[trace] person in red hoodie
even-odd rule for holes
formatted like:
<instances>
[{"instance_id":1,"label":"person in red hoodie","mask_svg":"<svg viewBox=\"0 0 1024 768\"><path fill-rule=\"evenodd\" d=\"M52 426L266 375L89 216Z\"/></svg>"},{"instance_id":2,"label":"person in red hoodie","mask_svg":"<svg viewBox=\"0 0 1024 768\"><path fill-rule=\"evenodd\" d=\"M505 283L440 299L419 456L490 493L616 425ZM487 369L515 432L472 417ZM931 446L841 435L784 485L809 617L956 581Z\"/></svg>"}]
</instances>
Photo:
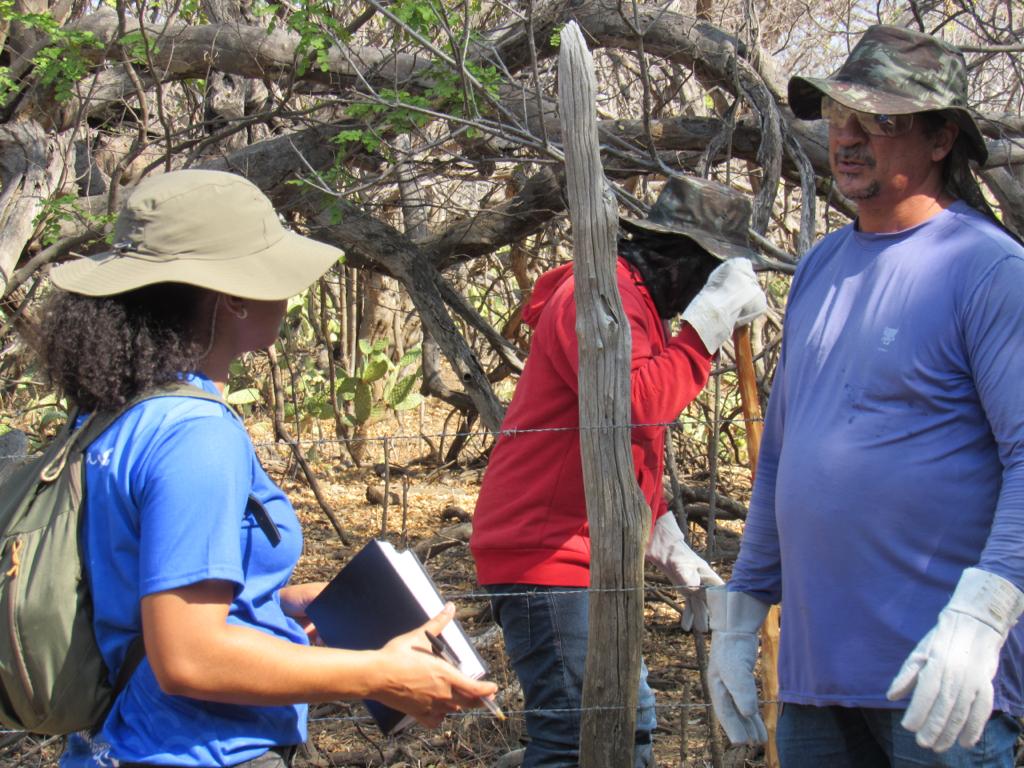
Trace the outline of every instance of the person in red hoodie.
<instances>
[{"instance_id":1,"label":"person in red hoodie","mask_svg":"<svg viewBox=\"0 0 1024 768\"><path fill-rule=\"evenodd\" d=\"M507 652L524 691L528 740L523 768L577 766L583 676L587 647L590 544L579 441L578 362L573 268L570 262L540 276L522 313L523 321L533 329L530 353L489 460L476 506L471 544L479 581L491 594L492 612L503 630ZM708 379L712 357L736 328L766 311L766 301L753 272L746 231L751 208L746 197L715 182L676 176L668 181L646 220L623 219L617 263L617 283L631 331L632 452L638 484L652 510L653 526L646 554L675 584L694 590L703 585L723 583L710 567L688 547L673 514L669 514L662 492L666 427L701 391ZM636 730L635 766L648 766L652 757L651 734L656 724L653 698L642 664ZM682 313L679 331L671 335L668 320Z\"/></svg>"}]
</instances>

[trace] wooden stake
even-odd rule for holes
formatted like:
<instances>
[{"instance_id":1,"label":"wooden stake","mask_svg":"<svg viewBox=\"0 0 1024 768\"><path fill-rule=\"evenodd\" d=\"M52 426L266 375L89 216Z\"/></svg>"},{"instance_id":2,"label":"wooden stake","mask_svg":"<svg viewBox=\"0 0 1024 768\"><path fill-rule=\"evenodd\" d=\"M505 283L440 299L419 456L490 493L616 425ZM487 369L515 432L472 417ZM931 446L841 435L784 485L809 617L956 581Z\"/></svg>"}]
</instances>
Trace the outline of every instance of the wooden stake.
<instances>
[{"instance_id":1,"label":"wooden stake","mask_svg":"<svg viewBox=\"0 0 1024 768\"><path fill-rule=\"evenodd\" d=\"M747 435L747 445L752 485L755 476L763 427L756 376L750 339L750 326L743 326L735 331L733 335L739 388ZM766 702L763 708L763 716L768 734L766 753L766 764L768 768L780 768L775 738L777 725L778 709L777 705L779 685L778 680L778 660L780 621L779 606L772 606L762 628L761 637L761 671L762 693Z\"/></svg>"},{"instance_id":2,"label":"wooden stake","mask_svg":"<svg viewBox=\"0 0 1024 768\"><path fill-rule=\"evenodd\" d=\"M637 703L644 614L644 550L651 523L651 510L638 486L630 444L630 400L631 329L621 301L616 281L617 205L603 171L596 117L596 84L591 57L577 22L569 21L561 30L558 67L558 100L565 155L565 189L572 230L579 358L578 388L581 456L591 549L588 647L583 684L579 768L619 768L633 763Z\"/></svg>"}]
</instances>

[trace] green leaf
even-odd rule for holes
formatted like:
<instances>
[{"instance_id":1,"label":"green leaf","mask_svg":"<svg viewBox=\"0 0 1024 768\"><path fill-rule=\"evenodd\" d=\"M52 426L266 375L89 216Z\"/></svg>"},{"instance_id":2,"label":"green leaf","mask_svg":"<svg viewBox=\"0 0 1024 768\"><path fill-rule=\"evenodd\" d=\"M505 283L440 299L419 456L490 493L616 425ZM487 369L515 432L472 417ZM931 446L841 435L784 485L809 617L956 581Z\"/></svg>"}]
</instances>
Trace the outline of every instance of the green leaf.
<instances>
[{"instance_id":1,"label":"green leaf","mask_svg":"<svg viewBox=\"0 0 1024 768\"><path fill-rule=\"evenodd\" d=\"M325 419L333 417L333 407L329 400L322 393L317 396L307 398L303 402L303 410L307 415L317 419Z\"/></svg>"},{"instance_id":2,"label":"green leaf","mask_svg":"<svg viewBox=\"0 0 1024 768\"><path fill-rule=\"evenodd\" d=\"M5 106L18 88L18 84L13 77L9 67L3 66L0 69L0 106Z\"/></svg>"},{"instance_id":3,"label":"green leaf","mask_svg":"<svg viewBox=\"0 0 1024 768\"><path fill-rule=\"evenodd\" d=\"M226 401L232 405L248 405L261 400L262 396L258 389L250 387L229 392L226 397Z\"/></svg>"},{"instance_id":4,"label":"green leaf","mask_svg":"<svg viewBox=\"0 0 1024 768\"><path fill-rule=\"evenodd\" d=\"M373 348L370 342L366 339L358 339L358 346L363 355L371 355Z\"/></svg>"},{"instance_id":5,"label":"green leaf","mask_svg":"<svg viewBox=\"0 0 1024 768\"><path fill-rule=\"evenodd\" d=\"M387 374L391 367L391 363L385 358L379 358L375 357L367 361L362 376L362 381L367 383L379 380Z\"/></svg>"},{"instance_id":6,"label":"green leaf","mask_svg":"<svg viewBox=\"0 0 1024 768\"><path fill-rule=\"evenodd\" d=\"M400 407L413 392L419 378L419 374L417 373L400 378L391 391L388 398L388 404L397 411Z\"/></svg>"},{"instance_id":7,"label":"green leaf","mask_svg":"<svg viewBox=\"0 0 1024 768\"><path fill-rule=\"evenodd\" d=\"M46 408L41 413L40 423L40 428L45 427L52 422L65 419L67 415L65 412L56 408Z\"/></svg>"},{"instance_id":8,"label":"green leaf","mask_svg":"<svg viewBox=\"0 0 1024 768\"><path fill-rule=\"evenodd\" d=\"M423 396L418 392L412 392L402 401L392 406L396 412L401 412L415 409L419 407L424 400Z\"/></svg>"},{"instance_id":9,"label":"green leaf","mask_svg":"<svg viewBox=\"0 0 1024 768\"><path fill-rule=\"evenodd\" d=\"M422 351L420 347L416 347L406 351L397 364L396 367L400 370L420 360L422 356Z\"/></svg>"},{"instance_id":10,"label":"green leaf","mask_svg":"<svg viewBox=\"0 0 1024 768\"><path fill-rule=\"evenodd\" d=\"M354 417L357 423L365 423L370 417L372 413L372 393L368 384L364 382L359 382L355 393L355 397L353 402L354 410Z\"/></svg>"},{"instance_id":11,"label":"green leaf","mask_svg":"<svg viewBox=\"0 0 1024 768\"><path fill-rule=\"evenodd\" d=\"M331 139L332 142L343 146L351 142L358 142L362 143L365 132L363 130L355 129L342 130Z\"/></svg>"},{"instance_id":12,"label":"green leaf","mask_svg":"<svg viewBox=\"0 0 1024 768\"><path fill-rule=\"evenodd\" d=\"M147 60L147 52L154 55L157 51L157 47L154 42L141 32L136 30L128 32L118 41L132 60L137 63L145 64Z\"/></svg>"}]
</instances>

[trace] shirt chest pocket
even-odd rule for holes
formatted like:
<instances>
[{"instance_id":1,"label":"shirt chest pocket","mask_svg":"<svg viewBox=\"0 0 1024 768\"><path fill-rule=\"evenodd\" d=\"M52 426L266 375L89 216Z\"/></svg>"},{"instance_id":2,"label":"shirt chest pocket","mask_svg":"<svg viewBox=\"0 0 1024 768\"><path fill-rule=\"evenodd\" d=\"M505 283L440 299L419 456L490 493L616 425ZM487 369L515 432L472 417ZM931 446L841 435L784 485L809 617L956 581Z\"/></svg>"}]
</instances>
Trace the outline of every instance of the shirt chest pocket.
<instances>
[{"instance_id":1,"label":"shirt chest pocket","mask_svg":"<svg viewBox=\"0 0 1024 768\"><path fill-rule=\"evenodd\" d=\"M849 370L849 375L843 385L845 401L855 410L871 413L903 412L919 408L921 399L921 376L923 369L912 339L898 327L892 324L880 323L863 332L860 357Z\"/></svg>"},{"instance_id":2,"label":"shirt chest pocket","mask_svg":"<svg viewBox=\"0 0 1024 768\"><path fill-rule=\"evenodd\" d=\"M957 401L975 397L973 381L968 368L950 348L938 338L908 338L901 344L898 336L887 345L880 342L884 337L880 332L877 344L866 349L860 365L851 372L844 386L844 396L851 407L862 412L892 415L913 413L923 414L944 408L945 401Z\"/></svg>"}]
</instances>

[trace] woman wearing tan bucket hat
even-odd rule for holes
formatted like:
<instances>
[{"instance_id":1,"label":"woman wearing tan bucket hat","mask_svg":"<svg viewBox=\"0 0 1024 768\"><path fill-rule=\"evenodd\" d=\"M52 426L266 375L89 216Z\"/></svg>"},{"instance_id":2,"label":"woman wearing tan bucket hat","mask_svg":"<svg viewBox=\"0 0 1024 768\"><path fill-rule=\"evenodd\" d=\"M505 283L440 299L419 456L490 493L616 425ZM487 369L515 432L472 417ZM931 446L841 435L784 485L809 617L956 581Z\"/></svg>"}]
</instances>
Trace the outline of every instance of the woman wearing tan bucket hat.
<instances>
[{"instance_id":1,"label":"woman wearing tan bucket hat","mask_svg":"<svg viewBox=\"0 0 1024 768\"><path fill-rule=\"evenodd\" d=\"M431 653L422 628L369 653L309 646L304 609L323 584L288 585L303 544L299 522L285 495L266 475L240 422L216 396L222 391L230 363L242 353L273 344L289 296L301 291L341 258L339 250L287 231L260 190L240 176L188 169L142 181L130 194L119 217L112 251L56 267L51 276L57 289L47 308L44 353L49 376L71 403L86 412L117 409L155 387L185 380L213 399L170 395L133 404L86 452L87 495L82 544L94 603L93 626L107 668L118 671L144 636L145 654L94 737L72 736L62 766L191 765L195 766L288 765L294 746L306 740L306 702L374 698L410 714L426 725L437 726L447 712L477 705L495 686L465 677ZM450 607L425 626L436 633L452 618Z\"/></svg>"}]
</instances>

